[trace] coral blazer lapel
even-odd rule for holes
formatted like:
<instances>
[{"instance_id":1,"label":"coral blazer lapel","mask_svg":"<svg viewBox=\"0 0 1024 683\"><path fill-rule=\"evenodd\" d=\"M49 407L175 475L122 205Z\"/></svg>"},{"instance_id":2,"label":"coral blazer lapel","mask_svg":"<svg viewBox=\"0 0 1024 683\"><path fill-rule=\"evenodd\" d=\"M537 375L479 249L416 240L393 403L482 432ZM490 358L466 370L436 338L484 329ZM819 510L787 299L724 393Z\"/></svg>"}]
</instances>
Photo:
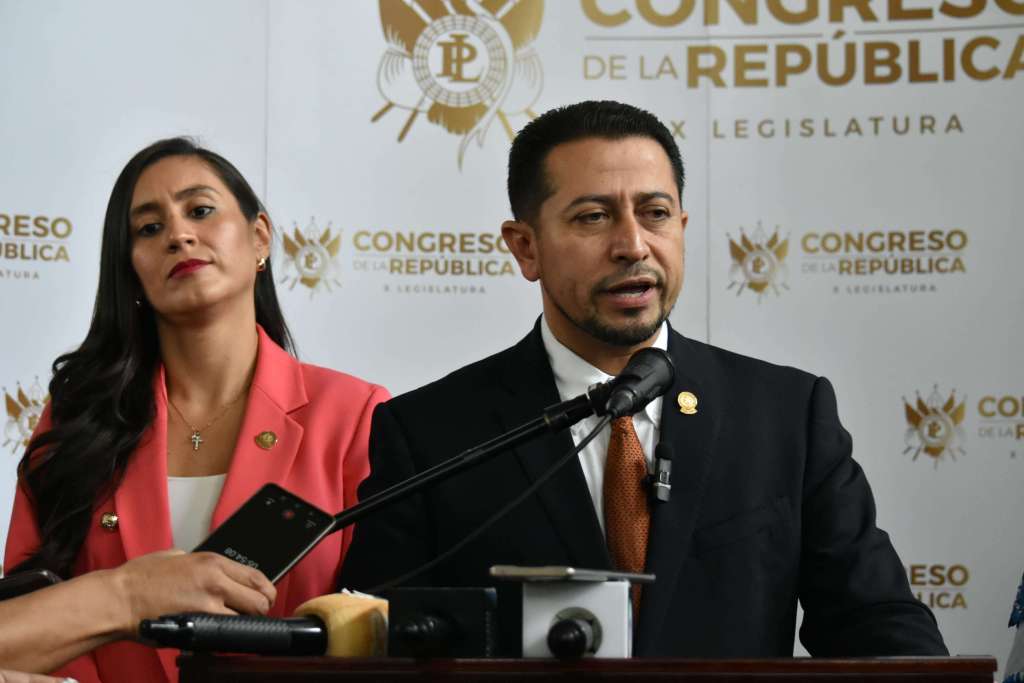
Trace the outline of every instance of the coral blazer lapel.
<instances>
[{"instance_id":1,"label":"coral blazer lapel","mask_svg":"<svg viewBox=\"0 0 1024 683\"><path fill-rule=\"evenodd\" d=\"M211 519L211 531L221 524L260 488L269 482L285 483L302 441L303 427L288 415L308 403L299 362L269 339L263 330L259 327L259 348L256 367L245 413L223 489ZM256 437L270 431L276 438L276 443L270 448L260 447Z\"/></svg>"},{"instance_id":2,"label":"coral blazer lapel","mask_svg":"<svg viewBox=\"0 0 1024 683\"><path fill-rule=\"evenodd\" d=\"M114 492L114 505L119 518L117 527L127 559L173 547L167 487L167 402L164 371L162 365L154 377L154 418L129 461L122 481ZM158 649L157 653L168 681L177 681L177 669L175 661L178 651L173 649Z\"/></svg>"},{"instance_id":3,"label":"coral blazer lapel","mask_svg":"<svg viewBox=\"0 0 1024 683\"><path fill-rule=\"evenodd\" d=\"M167 402L163 366L155 373L153 389L155 409L153 421L142 437L126 468L124 476L114 493L114 505L119 518L117 527L127 559L173 547L168 498L167 479Z\"/></svg>"}]
</instances>

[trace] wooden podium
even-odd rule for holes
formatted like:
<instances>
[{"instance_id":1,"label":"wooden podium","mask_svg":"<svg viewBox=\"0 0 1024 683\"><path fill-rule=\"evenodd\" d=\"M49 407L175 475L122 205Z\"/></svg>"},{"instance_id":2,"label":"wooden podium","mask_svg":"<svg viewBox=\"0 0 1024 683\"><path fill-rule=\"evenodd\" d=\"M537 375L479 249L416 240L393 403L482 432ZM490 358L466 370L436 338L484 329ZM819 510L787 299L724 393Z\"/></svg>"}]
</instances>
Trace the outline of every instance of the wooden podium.
<instances>
[{"instance_id":1,"label":"wooden podium","mask_svg":"<svg viewBox=\"0 0 1024 683\"><path fill-rule=\"evenodd\" d=\"M342 659L299 657L222 656L184 654L179 657L180 683L253 683L389 681L397 680L470 682L578 680L631 683L681 681L745 682L768 681L863 681L882 683L921 681L968 683L992 683L997 663L992 657L845 659L702 660L686 659L587 659L569 662L534 659L415 660L403 659Z\"/></svg>"}]
</instances>

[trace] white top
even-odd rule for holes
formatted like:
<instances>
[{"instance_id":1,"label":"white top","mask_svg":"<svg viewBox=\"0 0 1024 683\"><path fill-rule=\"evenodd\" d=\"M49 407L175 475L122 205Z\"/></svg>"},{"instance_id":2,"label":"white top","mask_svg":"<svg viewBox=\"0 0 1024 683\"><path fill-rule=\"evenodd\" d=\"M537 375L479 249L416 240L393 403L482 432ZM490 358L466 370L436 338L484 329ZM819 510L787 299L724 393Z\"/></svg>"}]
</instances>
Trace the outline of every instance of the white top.
<instances>
[{"instance_id":1,"label":"white top","mask_svg":"<svg viewBox=\"0 0 1024 683\"><path fill-rule=\"evenodd\" d=\"M176 477L168 476L168 495L173 543L175 547L189 552L208 536L213 512L218 501L226 478L226 474L191 477Z\"/></svg>"},{"instance_id":2,"label":"white top","mask_svg":"<svg viewBox=\"0 0 1024 683\"><path fill-rule=\"evenodd\" d=\"M557 340L551 331L546 319L542 317L541 328L542 339L552 368L560 399L564 401L584 393L590 385L607 381L612 377L584 360ZM580 461L601 527L604 532L603 497L603 486L604 472L611 427L607 426L579 453ZM654 452L660 432L662 397L658 397L649 403L644 410L633 416L633 423L647 461L648 471L652 471ZM591 416L569 428L574 442L578 444L596 425L600 418ZM667 351L667 325L663 323L652 346Z\"/></svg>"}]
</instances>

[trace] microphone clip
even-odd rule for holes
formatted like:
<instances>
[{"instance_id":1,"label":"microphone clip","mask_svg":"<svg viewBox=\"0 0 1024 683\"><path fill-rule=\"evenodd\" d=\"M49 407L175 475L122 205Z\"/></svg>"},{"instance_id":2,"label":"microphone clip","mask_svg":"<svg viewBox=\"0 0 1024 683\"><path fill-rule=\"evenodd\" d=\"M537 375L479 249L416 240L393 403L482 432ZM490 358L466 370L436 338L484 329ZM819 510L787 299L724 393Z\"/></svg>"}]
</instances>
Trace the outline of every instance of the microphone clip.
<instances>
[{"instance_id":1,"label":"microphone clip","mask_svg":"<svg viewBox=\"0 0 1024 683\"><path fill-rule=\"evenodd\" d=\"M654 467L654 472L648 475L647 481L650 489L652 502L665 503L669 502L671 493L672 450L670 445L663 442L658 444L655 450Z\"/></svg>"}]
</instances>

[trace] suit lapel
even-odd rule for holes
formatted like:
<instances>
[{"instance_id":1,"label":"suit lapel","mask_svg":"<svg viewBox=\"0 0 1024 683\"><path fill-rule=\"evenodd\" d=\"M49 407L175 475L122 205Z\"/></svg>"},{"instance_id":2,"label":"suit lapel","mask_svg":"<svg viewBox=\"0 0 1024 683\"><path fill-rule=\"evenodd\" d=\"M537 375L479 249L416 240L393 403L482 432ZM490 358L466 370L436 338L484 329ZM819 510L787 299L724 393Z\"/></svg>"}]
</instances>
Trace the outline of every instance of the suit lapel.
<instances>
[{"instance_id":1,"label":"suit lapel","mask_svg":"<svg viewBox=\"0 0 1024 683\"><path fill-rule=\"evenodd\" d=\"M588 568L607 568L611 566L606 545L579 460L573 459L536 492L573 565ZM537 418L543 409L560 401L538 324L532 332L515 347L502 371L501 383L505 390L499 400L499 419L507 430ZM516 448L516 455L529 481L534 482L574 445L567 431L551 436L543 437Z\"/></svg>"},{"instance_id":2,"label":"suit lapel","mask_svg":"<svg viewBox=\"0 0 1024 683\"><path fill-rule=\"evenodd\" d=\"M267 338L263 330L259 327L259 348L256 368L236 446L222 492L211 519L211 530L220 525L261 487L269 481L284 484L300 446L303 434L303 427L290 417L289 413L308 403L299 362ZM257 436L265 432L272 432L277 442L270 448L261 447L257 442Z\"/></svg>"},{"instance_id":3,"label":"suit lapel","mask_svg":"<svg viewBox=\"0 0 1024 683\"><path fill-rule=\"evenodd\" d=\"M711 462L718 426L718 414L722 399L714 395L714 387L700 379L702 367L693 344L675 332L670 332L669 351L675 364L675 382L663 401L660 441L671 444L674 450L671 495L669 503L653 503L651 532L647 557L647 571L656 574L655 583L643 589L636 654L643 657L665 621L681 568L689 550L697 514ZM681 413L677 400L678 394L687 390L698 398L697 413L689 415Z\"/></svg>"},{"instance_id":4,"label":"suit lapel","mask_svg":"<svg viewBox=\"0 0 1024 683\"><path fill-rule=\"evenodd\" d=\"M117 527L124 549L126 558L131 559L148 553L173 548L168 498L166 449L167 451L167 403L163 369L162 365L154 377L154 418L128 462L123 479L114 492L114 504L119 518Z\"/></svg>"},{"instance_id":5,"label":"suit lapel","mask_svg":"<svg viewBox=\"0 0 1024 683\"><path fill-rule=\"evenodd\" d=\"M119 517L118 529L127 559L173 547L167 484L167 401L163 369L162 365L154 377L154 418L129 461L124 477L114 493L115 508ZM169 681L177 680L176 650L159 649L158 657Z\"/></svg>"}]
</instances>

